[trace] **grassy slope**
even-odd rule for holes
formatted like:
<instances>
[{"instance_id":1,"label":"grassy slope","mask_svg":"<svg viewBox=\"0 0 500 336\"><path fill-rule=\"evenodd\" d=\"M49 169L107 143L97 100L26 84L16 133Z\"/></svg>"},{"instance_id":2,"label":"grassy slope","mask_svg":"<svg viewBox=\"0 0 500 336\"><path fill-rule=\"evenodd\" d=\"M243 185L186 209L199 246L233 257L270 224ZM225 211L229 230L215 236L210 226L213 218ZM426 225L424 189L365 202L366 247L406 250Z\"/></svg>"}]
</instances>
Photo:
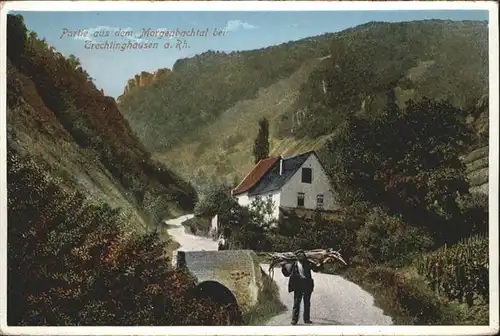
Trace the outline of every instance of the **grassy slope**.
<instances>
[{"instance_id":1,"label":"grassy slope","mask_svg":"<svg viewBox=\"0 0 500 336\"><path fill-rule=\"evenodd\" d=\"M257 125L260 118L267 117L272 125L277 122L276 118L284 111L290 108L297 96L299 87L319 61L315 59L306 63L288 78L283 79L269 87L261 89L255 99L241 101L222 113L216 121L200 131L198 140L180 144L173 150L163 154L158 154L157 158L177 171L182 176L188 179L194 179L194 184L200 184L209 176L223 176L229 181L241 178L253 165L252 149L253 141L258 130ZM281 139L274 136L271 129L271 155L288 154L293 154L321 146L321 139L309 140Z\"/></svg>"}]
</instances>

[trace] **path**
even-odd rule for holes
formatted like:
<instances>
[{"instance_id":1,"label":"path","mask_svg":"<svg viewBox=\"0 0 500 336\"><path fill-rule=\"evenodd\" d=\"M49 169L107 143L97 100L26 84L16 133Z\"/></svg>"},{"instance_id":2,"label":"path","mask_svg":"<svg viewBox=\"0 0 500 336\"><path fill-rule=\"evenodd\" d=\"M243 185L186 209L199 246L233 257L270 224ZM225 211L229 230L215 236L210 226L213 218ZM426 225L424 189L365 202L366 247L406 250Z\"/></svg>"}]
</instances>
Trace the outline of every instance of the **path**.
<instances>
[{"instance_id":1,"label":"path","mask_svg":"<svg viewBox=\"0 0 500 336\"><path fill-rule=\"evenodd\" d=\"M311 300L311 318L315 325L392 325L392 319L388 316L384 315L382 310L374 306L374 301L372 296L355 284L339 276L319 273L314 273L315 287ZM188 251L217 250L217 243L211 239L186 233L181 223L194 215L187 215L175 219L164 221L169 226L168 231L172 238L181 245L178 250ZM290 325L293 302L293 294L288 292L288 279L283 276L279 268L274 271L274 280L279 288L281 301L286 305L287 311L270 319L266 325ZM260 264L264 271L268 273L268 265ZM298 324L302 324L302 315Z\"/></svg>"},{"instance_id":2,"label":"path","mask_svg":"<svg viewBox=\"0 0 500 336\"><path fill-rule=\"evenodd\" d=\"M320 273L313 273L315 284L315 288L311 298L311 319L315 325L392 325L392 320L389 316L385 316L382 310L374 306L374 300L372 296L357 285L339 276ZM281 301L286 305L288 311L274 317L266 323L269 325L289 325L291 321L291 312L293 305L293 293L288 293L288 279L283 276L280 269L275 268L273 277L279 288ZM268 273L268 265L262 265L265 272ZM299 324L304 324L300 315Z\"/></svg>"}]
</instances>

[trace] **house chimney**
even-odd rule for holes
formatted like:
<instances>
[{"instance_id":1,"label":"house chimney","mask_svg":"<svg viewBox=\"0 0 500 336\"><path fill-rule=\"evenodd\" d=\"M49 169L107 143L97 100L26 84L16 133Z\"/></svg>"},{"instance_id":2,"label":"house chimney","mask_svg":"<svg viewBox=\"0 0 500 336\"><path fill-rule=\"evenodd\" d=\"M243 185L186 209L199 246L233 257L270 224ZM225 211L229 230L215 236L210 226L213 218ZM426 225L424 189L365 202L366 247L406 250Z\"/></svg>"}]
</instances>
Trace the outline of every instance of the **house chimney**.
<instances>
[{"instance_id":1,"label":"house chimney","mask_svg":"<svg viewBox=\"0 0 500 336\"><path fill-rule=\"evenodd\" d=\"M283 160L281 156L280 157L280 177L283 173Z\"/></svg>"}]
</instances>

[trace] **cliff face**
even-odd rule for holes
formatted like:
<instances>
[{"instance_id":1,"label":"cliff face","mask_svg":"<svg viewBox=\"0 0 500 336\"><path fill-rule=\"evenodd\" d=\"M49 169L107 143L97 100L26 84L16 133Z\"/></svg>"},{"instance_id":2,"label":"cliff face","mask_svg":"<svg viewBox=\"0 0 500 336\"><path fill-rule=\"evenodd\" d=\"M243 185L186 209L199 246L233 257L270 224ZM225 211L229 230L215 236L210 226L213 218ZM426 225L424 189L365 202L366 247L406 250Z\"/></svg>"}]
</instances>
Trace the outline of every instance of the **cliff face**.
<instances>
[{"instance_id":1,"label":"cliff face","mask_svg":"<svg viewBox=\"0 0 500 336\"><path fill-rule=\"evenodd\" d=\"M127 81L127 85L125 86L123 94L118 98L118 100L136 88L143 87L150 85L154 82L168 77L171 72L171 70L167 68L162 68L152 73L144 71L137 75Z\"/></svg>"},{"instance_id":2,"label":"cliff face","mask_svg":"<svg viewBox=\"0 0 500 336\"><path fill-rule=\"evenodd\" d=\"M129 222L132 230L142 230L155 225L164 218L190 211L194 205L196 195L193 188L162 165L152 160L149 153L135 135L118 109L114 99L103 95L95 86L89 76L74 57L65 58L47 46L46 42L28 34L21 17L9 17L8 26L7 99L7 144L9 151L20 157L29 156L42 166L48 174L60 180L60 184L68 190L81 192L91 201L110 204L113 208L121 208L124 215L130 218Z\"/></svg>"}]
</instances>

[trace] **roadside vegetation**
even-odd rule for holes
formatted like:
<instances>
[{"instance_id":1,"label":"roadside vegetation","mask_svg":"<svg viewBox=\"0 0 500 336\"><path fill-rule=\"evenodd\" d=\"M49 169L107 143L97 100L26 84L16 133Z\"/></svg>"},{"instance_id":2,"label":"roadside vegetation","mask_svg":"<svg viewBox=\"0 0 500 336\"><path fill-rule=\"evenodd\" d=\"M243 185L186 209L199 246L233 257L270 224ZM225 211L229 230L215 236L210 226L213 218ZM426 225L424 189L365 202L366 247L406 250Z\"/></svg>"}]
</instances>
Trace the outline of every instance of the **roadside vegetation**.
<instances>
[{"instance_id":1,"label":"roadside vegetation","mask_svg":"<svg viewBox=\"0 0 500 336\"><path fill-rule=\"evenodd\" d=\"M125 230L128 220L120 210L89 202L81 193L67 191L61 185L61 181L50 176L47 171L47 167L41 166L29 157L22 158L8 150L8 249L7 276L8 290L7 305L9 326L34 326L38 325L59 326L86 325L212 325L225 324L224 308L213 302L190 296L197 283L195 278L185 271L172 269L167 253L168 242L161 240L157 231L146 234L133 233Z\"/></svg>"},{"instance_id":2,"label":"roadside vegetation","mask_svg":"<svg viewBox=\"0 0 500 336\"><path fill-rule=\"evenodd\" d=\"M279 314L286 310L286 308L280 300L279 294L279 290L276 284L264 271L260 270L262 277L262 287L259 293L258 302L251 310L243 314L243 318L245 322L245 325L250 325L259 326L265 325L266 321L270 319L270 318Z\"/></svg>"}]
</instances>

